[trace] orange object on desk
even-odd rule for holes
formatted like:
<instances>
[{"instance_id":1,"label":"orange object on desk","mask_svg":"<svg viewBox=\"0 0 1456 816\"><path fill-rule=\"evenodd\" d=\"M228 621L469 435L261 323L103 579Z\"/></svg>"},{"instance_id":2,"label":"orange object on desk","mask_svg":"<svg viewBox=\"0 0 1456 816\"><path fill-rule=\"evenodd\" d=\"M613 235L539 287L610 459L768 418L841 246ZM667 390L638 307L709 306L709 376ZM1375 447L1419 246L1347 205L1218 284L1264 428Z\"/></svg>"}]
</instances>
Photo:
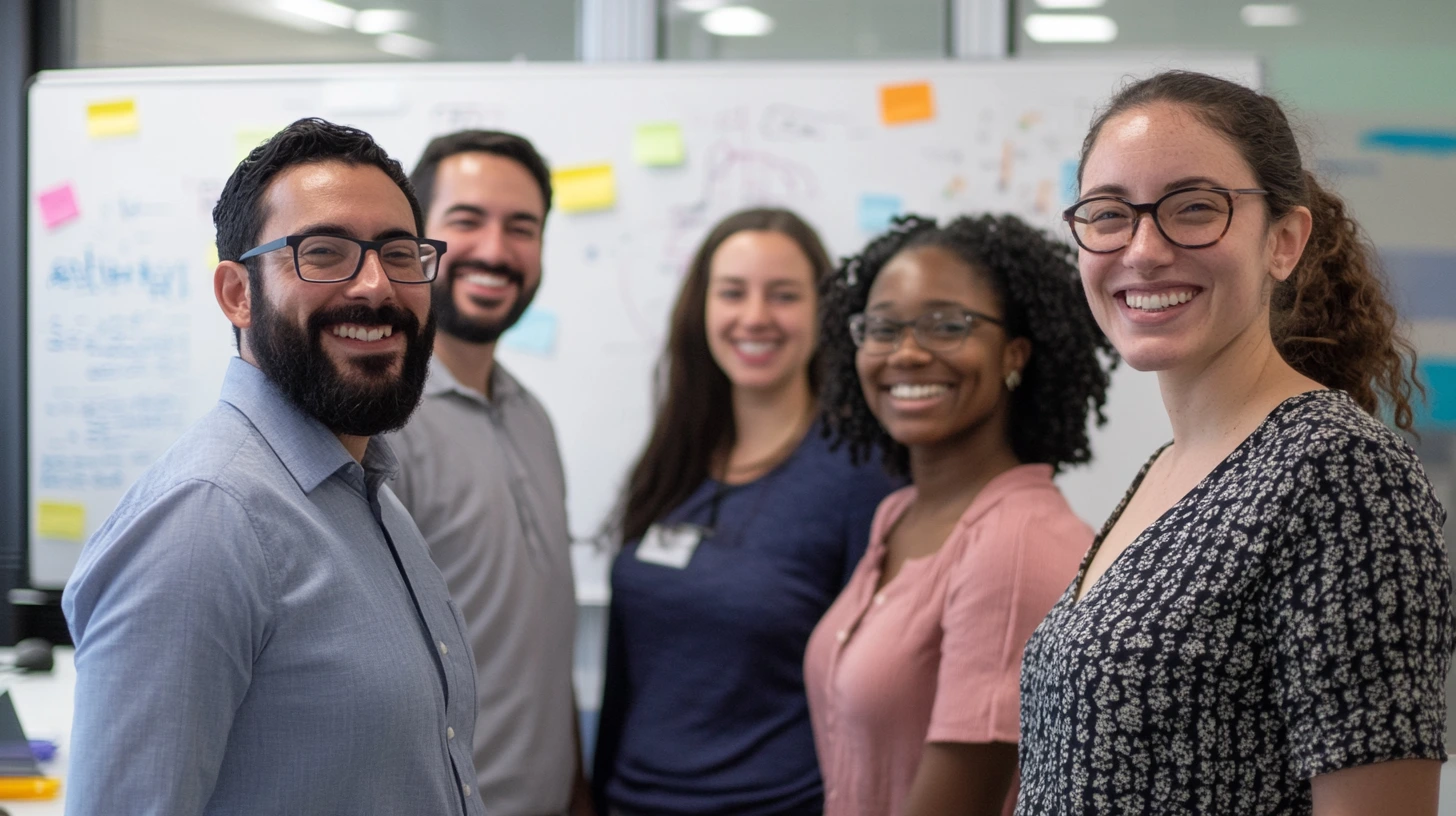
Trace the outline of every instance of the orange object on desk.
<instances>
[{"instance_id":1,"label":"orange object on desk","mask_svg":"<svg viewBox=\"0 0 1456 816\"><path fill-rule=\"evenodd\" d=\"M0 800L11 799L52 799L58 795L60 788L60 780L52 777L34 776L24 777L0 777Z\"/></svg>"}]
</instances>

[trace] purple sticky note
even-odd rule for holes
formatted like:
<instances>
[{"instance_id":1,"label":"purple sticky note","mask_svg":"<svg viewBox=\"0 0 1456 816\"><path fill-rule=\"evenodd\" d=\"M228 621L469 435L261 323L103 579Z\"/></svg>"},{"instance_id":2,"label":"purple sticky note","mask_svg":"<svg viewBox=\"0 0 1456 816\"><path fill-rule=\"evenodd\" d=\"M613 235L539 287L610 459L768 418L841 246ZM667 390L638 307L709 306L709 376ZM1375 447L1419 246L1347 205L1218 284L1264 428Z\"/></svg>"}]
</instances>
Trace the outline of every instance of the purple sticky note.
<instances>
[{"instance_id":1,"label":"purple sticky note","mask_svg":"<svg viewBox=\"0 0 1456 816\"><path fill-rule=\"evenodd\" d=\"M79 216L79 212L72 186L68 183L64 183L38 194L38 202L44 224L49 230Z\"/></svg>"}]
</instances>

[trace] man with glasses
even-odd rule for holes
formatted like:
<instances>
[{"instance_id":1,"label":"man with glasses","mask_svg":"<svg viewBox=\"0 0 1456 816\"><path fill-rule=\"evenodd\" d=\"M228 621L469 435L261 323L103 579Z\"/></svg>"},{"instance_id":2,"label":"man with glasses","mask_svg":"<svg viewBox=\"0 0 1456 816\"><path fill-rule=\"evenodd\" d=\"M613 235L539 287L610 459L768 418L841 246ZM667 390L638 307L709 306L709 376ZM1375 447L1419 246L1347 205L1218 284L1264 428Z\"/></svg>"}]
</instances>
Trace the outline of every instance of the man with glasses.
<instances>
[{"instance_id":1,"label":"man with glasses","mask_svg":"<svg viewBox=\"0 0 1456 816\"><path fill-rule=\"evenodd\" d=\"M469 130L438 137L428 145L411 177L426 212L426 235L449 242L431 302L440 329L421 408L390 441L402 464L393 488L415 518L465 620L476 662L479 692L474 749L478 783L484 801L495 816L539 816L590 813L589 792L582 777L572 679L576 611L562 465L551 420L539 402L494 357L498 339L525 314L541 282L543 226L551 203L550 172L529 140L504 132Z\"/></svg>"},{"instance_id":2,"label":"man with glasses","mask_svg":"<svg viewBox=\"0 0 1456 816\"><path fill-rule=\"evenodd\" d=\"M403 425L421 396L434 331L429 292L445 244L422 239L423 215L400 166L361 131L306 118L252 151L229 178L214 212L220 261L214 272L215 297L237 334L240 356L229 363L219 404L147 471L85 548L62 602L77 646L77 685L67 813L242 814L482 814L471 757L475 699L473 664L462 624L415 525L384 482L397 468L389 446L373 436Z\"/></svg>"}]
</instances>

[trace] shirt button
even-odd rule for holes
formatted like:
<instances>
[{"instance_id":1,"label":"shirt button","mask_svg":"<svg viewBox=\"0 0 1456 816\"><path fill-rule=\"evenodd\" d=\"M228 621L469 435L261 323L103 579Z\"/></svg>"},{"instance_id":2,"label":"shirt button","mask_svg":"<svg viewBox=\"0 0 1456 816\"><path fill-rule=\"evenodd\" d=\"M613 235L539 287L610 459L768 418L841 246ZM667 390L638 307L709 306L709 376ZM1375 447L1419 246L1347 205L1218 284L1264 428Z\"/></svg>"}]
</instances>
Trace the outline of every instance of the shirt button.
<instances>
[{"instance_id":1,"label":"shirt button","mask_svg":"<svg viewBox=\"0 0 1456 816\"><path fill-rule=\"evenodd\" d=\"M453 740L455 735L453 727L447 727L447 739Z\"/></svg>"},{"instance_id":2,"label":"shirt button","mask_svg":"<svg viewBox=\"0 0 1456 816\"><path fill-rule=\"evenodd\" d=\"M839 630L836 635L837 641L842 644L847 640L848 636L848 632L845 630Z\"/></svg>"},{"instance_id":3,"label":"shirt button","mask_svg":"<svg viewBox=\"0 0 1456 816\"><path fill-rule=\"evenodd\" d=\"M471 794L471 788L469 784L464 784L463 787L464 795L468 798Z\"/></svg>"},{"instance_id":4,"label":"shirt button","mask_svg":"<svg viewBox=\"0 0 1456 816\"><path fill-rule=\"evenodd\" d=\"M884 593L877 593L874 597L873 601L876 606L882 605L885 601Z\"/></svg>"},{"instance_id":5,"label":"shirt button","mask_svg":"<svg viewBox=\"0 0 1456 816\"><path fill-rule=\"evenodd\" d=\"M448 648L445 643L442 641L438 643L439 652L443 656L448 655Z\"/></svg>"},{"instance_id":6,"label":"shirt button","mask_svg":"<svg viewBox=\"0 0 1456 816\"><path fill-rule=\"evenodd\" d=\"M826 801L834 801L836 797L836 791L831 789L831 790L826 791Z\"/></svg>"}]
</instances>

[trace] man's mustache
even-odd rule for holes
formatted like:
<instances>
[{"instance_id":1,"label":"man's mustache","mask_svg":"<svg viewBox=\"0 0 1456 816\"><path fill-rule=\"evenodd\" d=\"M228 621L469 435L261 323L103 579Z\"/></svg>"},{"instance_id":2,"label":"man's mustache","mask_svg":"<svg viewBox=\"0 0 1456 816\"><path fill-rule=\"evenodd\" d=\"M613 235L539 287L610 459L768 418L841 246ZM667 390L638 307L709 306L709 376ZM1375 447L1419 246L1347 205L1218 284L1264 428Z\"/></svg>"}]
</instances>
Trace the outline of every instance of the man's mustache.
<instances>
[{"instance_id":1,"label":"man's mustache","mask_svg":"<svg viewBox=\"0 0 1456 816\"><path fill-rule=\"evenodd\" d=\"M419 320L415 315L390 303L377 308L371 308L362 304L352 304L314 313L309 319L308 329L311 337L317 337L326 327L343 323L349 323L365 325L386 325L411 337L417 336L420 328Z\"/></svg>"},{"instance_id":2,"label":"man's mustache","mask_svg":"<svg viewBox=\"0 0 1456 816\"><path fill-rule=\"evenodd\" d=\"M519 288L524 288L524 274L518 270L503 264L492 264L477 260L463 260L451 264L449 270L450 280L452 284L456 278L465 273L472 271L496 275L507 278Z\"/></svg>"}]
</instances>

